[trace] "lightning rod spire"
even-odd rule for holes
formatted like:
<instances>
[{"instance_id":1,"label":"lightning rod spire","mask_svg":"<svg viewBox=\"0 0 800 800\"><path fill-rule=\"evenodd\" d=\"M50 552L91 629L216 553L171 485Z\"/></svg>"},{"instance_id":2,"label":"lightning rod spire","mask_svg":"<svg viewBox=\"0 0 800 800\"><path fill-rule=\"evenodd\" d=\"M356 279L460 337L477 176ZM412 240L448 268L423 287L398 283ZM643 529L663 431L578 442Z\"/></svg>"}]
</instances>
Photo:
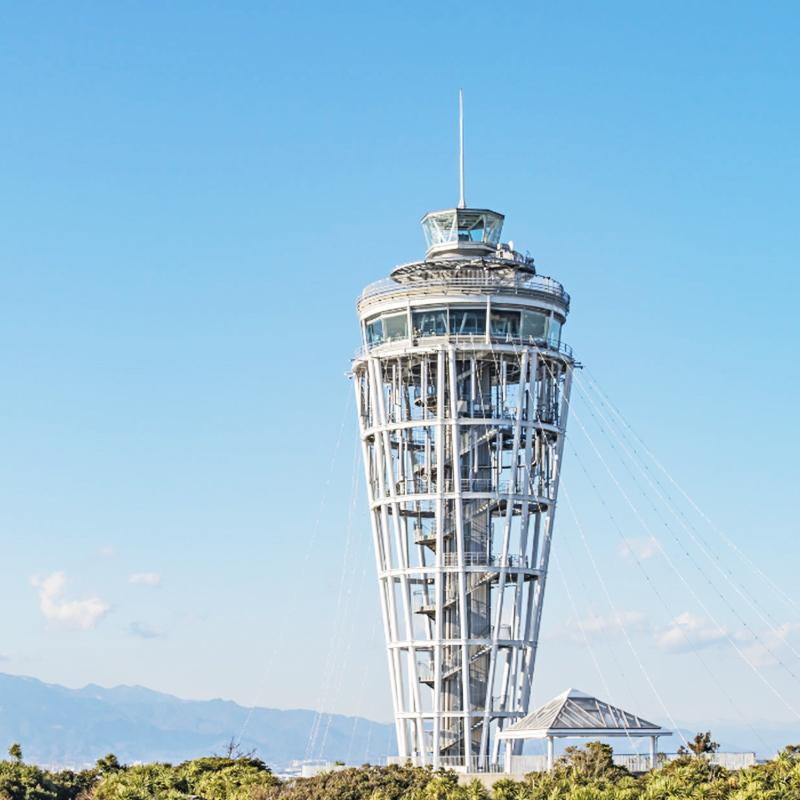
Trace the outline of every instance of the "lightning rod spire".
<instances>
[{"instance_id":1,"label":"lightning rod spire","mask_svg":"<svg viewBox=\"0 0 800 800\"><path fill-rule=\"evenodd\" d=\"M463 90L460 89L459 93L460 109L460 199L458 207L462 209L466 207L465 203L464 188L464 128L463 105Z\"/></svg>"}]
</instances>

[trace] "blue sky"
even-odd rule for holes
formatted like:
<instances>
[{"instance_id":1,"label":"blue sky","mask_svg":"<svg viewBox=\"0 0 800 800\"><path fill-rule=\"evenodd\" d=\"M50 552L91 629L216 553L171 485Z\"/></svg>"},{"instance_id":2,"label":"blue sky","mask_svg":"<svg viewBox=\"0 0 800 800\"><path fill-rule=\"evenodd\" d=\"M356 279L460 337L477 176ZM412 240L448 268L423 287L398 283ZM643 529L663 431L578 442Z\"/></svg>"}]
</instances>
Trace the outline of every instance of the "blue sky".
<instances>
[{"instance_id":1,"label":"blue sky","mask_svg":"<svg viewBox=\"0 0 800 800\"><path fill-rule=\"evenodd\" d=\"M506 214L505 235L572 293L572 313L563 334L584 365L585 397L596 379L652 452L725 535L783 590L796 597L798 340L800 132L796 3L611 3L300 3L30 3L5 6L0 31L0 309L0 524L4 553L0 563L0 669L67 685L137 683L190 698L221 697L269 706L317 708L388 719L391 713L374 572L346 370L359 337L353 302L363 286L423 253L422 214L457 202L457 90L464 88L467 120L467 202ZM792 721L800 707L797 618L709 527L717 560L733 577L694 568L686 529L628 505L573 418L564 477L578 523L562 501L555 549L568 587L553 564L534 701L544 701L570 683L653 717L700 725L720 717ZM651 508L600 423L592 430L591 404L578 390L573 409L638 508ZM692 629L698 651L682 652L671 633L682 624ZM643 571L618 550L622 538L637 540ZM762 603L777 635L741 599L750 590ZM726 674L728 698L701 665L702 657ZM581 525L608 593L595 573L577 527ZM650 537L674 549L674 571Z\"/></svg>"}]
</instances>

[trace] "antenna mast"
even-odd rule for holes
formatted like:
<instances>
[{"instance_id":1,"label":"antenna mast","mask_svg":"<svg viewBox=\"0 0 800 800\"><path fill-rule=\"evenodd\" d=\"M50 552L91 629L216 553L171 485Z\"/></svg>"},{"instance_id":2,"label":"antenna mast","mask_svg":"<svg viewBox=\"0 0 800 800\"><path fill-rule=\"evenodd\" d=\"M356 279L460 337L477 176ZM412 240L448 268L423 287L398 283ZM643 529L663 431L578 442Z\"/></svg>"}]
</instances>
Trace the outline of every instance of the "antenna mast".
<instances>
[{"instance_id":1,"label":"antenna mast","mask_svg":"<svg viewBox=\"0 0 800 800\"><path fill-rule=\"evenodd\" d=\"M460 90L459 94L460 104L460 201L458 207L462 209L466 207L464 193L464 131L463 108L463 90Z\"/></svg>"}]
</instances>

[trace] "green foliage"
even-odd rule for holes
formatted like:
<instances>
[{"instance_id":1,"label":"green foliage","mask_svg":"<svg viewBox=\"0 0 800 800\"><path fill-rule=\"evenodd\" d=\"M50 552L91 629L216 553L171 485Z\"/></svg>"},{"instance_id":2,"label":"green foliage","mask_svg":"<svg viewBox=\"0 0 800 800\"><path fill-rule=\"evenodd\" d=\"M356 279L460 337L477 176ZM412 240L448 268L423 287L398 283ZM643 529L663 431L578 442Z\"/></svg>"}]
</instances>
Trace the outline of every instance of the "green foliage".
<instances>
[{"instance_id":1,"label":"green foliage","mask_svg":"<svg viewBox=\"0 0 800 800\"><path fill-rule=\"evenodd\" d=\"M682 757L665 764L662 768L637 777L614 765L611 748L598 742L590 742L583 748L568 748L551 773L531 773L521 783L499 775L489 792L478 779L461 786L455 772L403 766L353 768L280 783L262 761L247 755L201 758L175 765L157 763L133 766L121 765L112 753L99 760L93 769L77 773L66 771L54 773L23 763L20 746L8 749L11 760L0 761L0 800L670 800L674 798L705 800L800 800L800 745L788 746L770 762L732 773L689 751ZM709 735L698 735L700 746L713 746Z\"/></svg>"},{"instance_id":2,"label":"green foliage","mask_svg":"<svg viewBox=\"0 0 800 800\"><path fill-rule=\"evenodd\" d=\"M245 757L234 759L216 756L189 761L174 767L168 764L153 764L113 769L116 759L108 756L103 760L105 769L94 790L94 800L186 800L197 797L207 800L250 800L252 789L276 786L279 782L259 759Z\"/></svg>"},{"instance_id":3,"label":"green foliage","mask_svg":"<svg viewBox=\"0 0 800 800\"><path fill-rule=\"evenodd\" d=\"M463 788L463 800L487 800L489 793L481 781L477 779L474 779Z\"/></svg>"},{"instance_id":4,"label":"green foliage","mask_svg":"<svg viewBox=\"0 0 800 800\"><path fill-rule=\"evenodd\" d=\"M701 732L697 733L692 742L687 743L688 749L682 744L678 751L679 755L688 755L690 752L699 757L704 754L712 754L718 750L719 744L711 741L711 736L710 731L706 731L705 735Z\"/></svg>"},{"instance_id":5,"label":"green foliage","mask_svg":"<svg viewBox=\"0 0 800 800\"><path fill-rule=\"evenodd\" d=\"M458 790L455 773L442 771L435 772L430 768L416 768L396 765L385 767L365 765L360 768L353 768L317 775L310 778L298 779L273 788L251 791L251 800L344 800L435 800L440 797L450 799L450 795Z\"/></svg>"},{"instance_id":6,"label":"green foliage","mask_svg":"<svg viewBox=\"0 0 800 800\"><path fill-rule=\"evenodd\" d=\"M519 796L520 784L512 779L502 778L492 785L492 796L493 800L517 800Z\"/></svg>"},{"instance_id":7,"label":"green foliage","mask_svg":"<svg viewBox=\"0 0 800 800\"><path fill-rule=\"evenodd\" d=\"M119 762L116 756L110 753L103 758L97 760L95 770L98 775L108 774L120 771L123 767Z\"/></svg>"},{"instance_id":8,"label":"green foliage","mask_svg":"<svg viewBox=\"0 0 800 800\"><path fill-rule=\"evenodd\" d=\"M185 777L190 793L208 800L249 800L252 788L276 786L280 783L261 760L249 757L235 759L215 757L190 761L178 768Z\"/></svg>"},{"instance_id":9,"label":"green foliage","mask_svg":"<svg viewBox=\"0 0 800 800\"><path fill-rule=\"evenodd\" d=\"M555 764L556 771L578 776L584 779L607 779L612 780L627 774L627 770L614 764L612 747L598 741L586 742L585 748L569 747L565 748L565 753Z\"/></svg>"},{"instance_id":10,"label":"green foliage","mask_svg":"<svg viewBox=\"0 0 800 800\"><path fill-rule=\"evenodd\" d=\"M95 780L91 770L77 773L67 770L56 773L51 773L36 766L23 764L20 746L15 745L8 749L13 761L0 761L0 800L75 800L91 788Z\"/></svg>"},{"instance_id":11,"label":"green foliage","mask_svg":"<svg viewBox=\"0 0 800 800\"><path fill-rule=\"evenodd\" d=\"M95 768L77 773L70 771L50 772L33 765L23 764L20 745L13 745L8 752L14 761L0 761L0 800L197 800L253 800L253 791L280 784L262 761L249 757L229 758L221 757L201 758L175 766L157 763L130 767L122 765L112 753L97 761Z\"/></svg>"}]
</instances>

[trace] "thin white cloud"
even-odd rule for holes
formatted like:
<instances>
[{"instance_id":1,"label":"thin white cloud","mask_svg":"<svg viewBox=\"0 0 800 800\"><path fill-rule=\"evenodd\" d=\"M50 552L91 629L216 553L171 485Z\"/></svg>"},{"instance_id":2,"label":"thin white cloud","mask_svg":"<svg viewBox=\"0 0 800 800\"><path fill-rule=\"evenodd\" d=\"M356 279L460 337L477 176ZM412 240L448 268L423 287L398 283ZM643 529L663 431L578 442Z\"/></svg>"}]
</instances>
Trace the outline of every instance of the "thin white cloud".
<instances>
[{"instance_id":1,"label":"thin white cloud","mask_svg":"<svg viewBox=\"0 0 800 800\"><path fill-rule=\"evenodd\" d=\"M623 634L623 629L629 633L641 631L647 627L647 618L644 613L636 611L621 611L602 615L590 614L581 619L572 617L551 629L547 634L548 638L557 639L578 645L584 645L587 638L593 640L601 638L617 638Z\"/></svg>"},{"instance_id":2,"label":"thin white cloud","mask_svg":"<svg viewBox=\"0 0 800 800\"><path fill-rule=\"evenodd\" d=\"M114 558L119 554L116 548L112 546L104 546L99 548L98 548L97 552L101 557L106 558Z\"/></svg>"},{"instance_id":3,"label":"thin white cloud","mask_svg":"<svg viewBox=\"0 0 800 800\"><path fill-rule=\"evenodd\" d=\"M727 637L727 629L712 622L709 618L697 615L687 611L675 618L666 626L656 628L654 632L655 641L658 648L664 652L680 653L713 646L725 641Z\"/></svg>"},{"instance_id":4,"label":"thin white cloud","mask_svg":"<svg viewBox=\"0 0 800 800\"><path fill-rule=\"evenodd\" d=\"M128 583L133 585L140 584L151 586L159 586L161 582L161 576L159 573L138 573L130 575L128 579Z\"/></svg>"},{"instance_id":5,"label":"thin white cloud","mask_svg":"<svg viewBox=\"0 0 800 800\"><path fill-rule=\"evenodd\" d=\"M782 665L797 662L797 654L800 647L800 623L784 623L775 630L759 630L739 631L734 636L746 659L753 665L759 667Z\"/></svg>"},{"instance_id":6,"label":"thin white cloud","mask_svg":"<svg viewBox=\"0 0 800 800\"><path fill-rule=\"evenodd\" d=\"M627 538L617 544L617 551L620 556L630 563L634 563L643 561L661 554L662 550L661 544L657 538L653 536L636 537Z\"/></svg>"},{"instance_id":7,"label":"thin white cloud","mask_svg":"<svg viewBox=\"0 0 800 800\"><path fill-rule=\"evenodd\" d=\"M133 635L141 638L148 639L164 638L164 633L148 626L140 621L133 621L129 627L129 632Z\"/></svg>"},{"instance_id":8,"label":"thin white cloud","mask_svg":"<svg viewBox=\"0 0 800 800\"><path fill-rule=\"evenodd\" d=\"M96 596L81 600L68 600L64 598L67 586L66 574L62 572L55 572L43 579L33 576L30 580L31 584L39 589L40 609L47 620L66 628L87 630L94 627L97 622L110 610L110 606Z\"/></svg>"}]
</instances>

